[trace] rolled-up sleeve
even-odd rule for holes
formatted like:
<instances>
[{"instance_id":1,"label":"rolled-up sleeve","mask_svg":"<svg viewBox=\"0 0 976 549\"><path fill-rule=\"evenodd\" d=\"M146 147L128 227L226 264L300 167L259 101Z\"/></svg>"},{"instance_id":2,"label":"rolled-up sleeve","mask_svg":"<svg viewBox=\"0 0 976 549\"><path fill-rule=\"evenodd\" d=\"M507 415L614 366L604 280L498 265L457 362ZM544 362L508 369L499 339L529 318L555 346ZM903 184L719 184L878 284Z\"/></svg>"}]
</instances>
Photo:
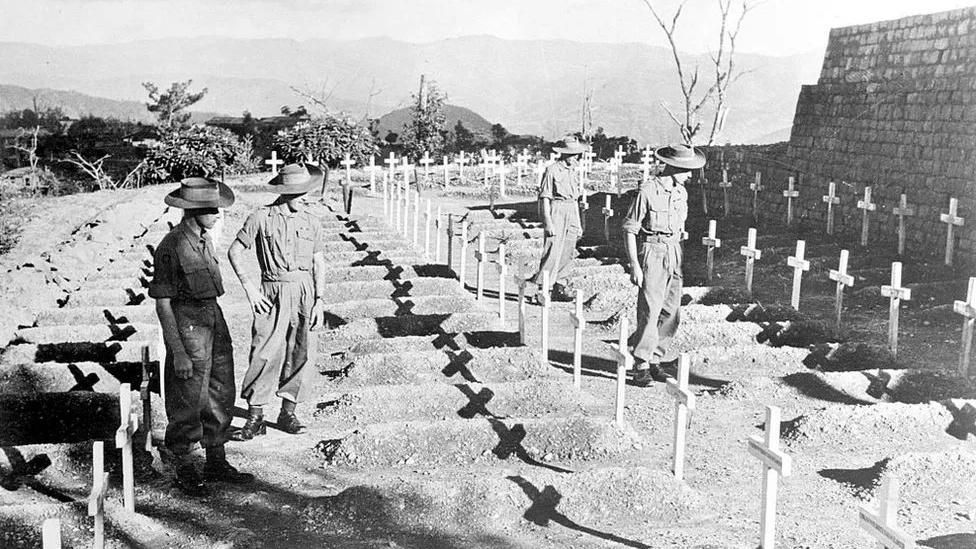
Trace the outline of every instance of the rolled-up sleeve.
<instances>
[{"instance_id":1,"label":"rolled-up sleeve","mask_svg":"<svg viewBox=\"0 0 976 549\"><path fill-rule=\"evenodd\" d=\"M325 249L323 240L324 238L324 230L320 221L315 215L309 214L310 221L313 231L314 244L313 247L313 254L324 253Z\"/></svg>"},{"instance_id":2,"label":"rolled-up sleeve","mask_svg":"<svg viewBox=\"0 0 976 549\"><path fill-rule=\"evenodd\" d=\"M155 299L178 297L178 288L177 286L179 263L174 250L165 244L156 249L154 256L154 272L152 281L150 283L148 291L149 296Z\"/></svg>"},{"instance_id":3,"label":"rolled-up sleeve","mask_svg":"<svg viewBox=\"0 0 976 549\"><path fill-rule=\"evenodd\" d=\"M642 227L643 220L648 210L648 200L643 191L639 189L635 194L634 197L622 222L622 230L626 233L638 235Z\"/></svg>"},{"instance_id":4,"label":"rolled-up sleeve","mask_svg":"<svg viewBox=\"0 0 976 549\"><path fill-rule=\"evenodd\" d=\"M553 200L556 181L555 180L555 174L552 166L548 166L544 172L540 186L539 195L539 199L547 198Z\"/></svg>"},{"instance_id":5,"label":"rolled-up sleeve","mask_svg":"<svg viewBox=\"0 0 976 549\"><path fill-rule=\"evenodd\" d=\"M260 227L260 217L261 211L259 210L248 216L242 227L238 232L236 238L245 248L250 248L255 241Z\"/></svg>"}]
</instances>

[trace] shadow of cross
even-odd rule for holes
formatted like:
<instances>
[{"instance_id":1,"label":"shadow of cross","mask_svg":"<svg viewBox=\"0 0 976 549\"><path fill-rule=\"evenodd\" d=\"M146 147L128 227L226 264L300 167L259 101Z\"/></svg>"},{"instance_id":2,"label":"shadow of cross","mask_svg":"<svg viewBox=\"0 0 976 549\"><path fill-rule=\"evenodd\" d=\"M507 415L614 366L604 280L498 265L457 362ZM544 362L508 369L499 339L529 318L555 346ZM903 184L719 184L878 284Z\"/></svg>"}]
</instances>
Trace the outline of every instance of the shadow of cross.
<instances>
[{"instance_id":1,"label":"shadow of cross","mask_svg":"<svg viewBox=\"0 0 976 549\"><path fill-rule=\"evenodd\" d=\"M367 251L366 256L359 260L353 262L351 266L355 267L375 265L386 266L391 262L388 260L381 260L379 256L381 252L378 249L373 251Z\"/></svg>"},{"instance_id":2,"label":"shadow of cross","mask_svg":"<svg viewBox=\"0 0 976 549\"><path fill-rule=\"evenodd\" d=\"M954 413L954 419L946 429L946 433L961 440L966 440L970 434L976 435L976 408L972 404L966 403L958 412Z\"/></svg>"},{"instance_id":3,"label":"shadow of cross","mask_svg":"<svg viewBox=\"0 0 976 549\"><path fill-rule=\"evenodd\" d=\"M340 237L342 240L353 244L355 251L365 251L369 246L369 244L365 242L360 242L357 238L350 236L346 234L340 233Z\"/></svg>"},{"instance_id":4,"label":"shadow of cross","mask_svg":"<svg viewBox=\"0 0 976 549\"><path fill-rule=\"evenodd\" d=\"M773 342L783 329L782 325L776 322L770 322L770 323L763 325L760 333L756 335L756 341L761 344L769 342Z\"/></svg>"},{"instance_id":5,"label":"shadow of cross","mask_svg":"<svg viewBox=\"0 0 976 549\"><path fill-rule=\"evenodd\" d=\"M131 336L135 334L137 330L134 326L130 325L119 326L119 325L110 324L108 327L112 335L107 341L127 341Z\"/></svg>"},{"instance_id":6,"label":"shadow of cross","mask_svg":"<svg viewBox=\"0 0 976 549\"><path fill-rule=\"evenodd\" d=\"M551 522L566 528L629 547L640 549L650 549L650 546L609 533L596 530L579 524L567 517L556 509L563 496L551 485L546 485L540 492L531 482L520 476L510 476L506 477L520 487L533 504L523 513L523 518L539 526L548 527Z\"/></svg>"},{"instance_id":7,"label":"shadow of cross","mask_svg":"<svg viewBox=\"0 0 976 549\"><path fill-rule=\"evenodd\" d=\"M527 435L524 424L518 423L509 428L500 419L488 418L489 422L499 438L499 443L491 452L501 460L507 459L513 455L528 465L545 468L560 473L571 473L571 470L540 462L528 454L522 443Z\"/></svg>"},{"instance_id":8,"label":"shadow of cross","mask_svg":"<svg viewBox=\"0 0 976 549\"><path fill-rule=\"evenodd\" d=\"M71 501L70 497L65 500L63 494L48 494L49 490L43 488L34 477L42 472L53 463L47 454L38 454L26 462L20 451L13 447L0 447L10 464L10 470L0 475L0 487L10 491L17 491L23 484L62 501Z\"/></svg>"},{"instance_id":9,"label":"shadow of cross","mask_svg":"<svg viewBox=\"0 0 976 549\"><path fill-rule=\"evenodd\" d=\"M137 293L131 288L126 288L125 291L128 297L127 305L140 305L145 301L147 297L145 293Z\"/></svg>"},{"instance_id":10,"label":"shadow of cross","mask_svg":"<svg viewBox=\"0 0 976 549\"><path fill-rule=\"evenodd\" d=\"M125 315L121 315L117 317L108 309L104 309L102 312L108 322L112 325L124 324L128 324L130 321Z\"/></svg>"},{"instance_id":11,"label":"shadow of cross","mask_svg":"<svg viewBox=\"0 0 976 549\"><path fill-rule=\"evenodd\" d=\"M880 370L876 376L866 371L861 373L869 380L869 385L865 393L874 398L878 399L882 398L888 389L888 385L891 380L891 375Z\"/></svg>"},{"instance_id":12,"label":"shadow of cross","mask_svg":"<svg viewBox=\"0 0 976 549\"><path fill-rule=\"evenodd\" d=\"M100 379L98 375L94 373L90 373L86 376L77 365L73 363L68 363L68 369L76 383L68 391L95 391L94 387Z\"/></svg>"},{"instance_id":13,"label":"shadow of cross","mask_svg":"<svg viewBox=\"0 0 976 549\"><path fill-rule=\"evenodd\" d=\"M414 314L412 311L415 305L413 301L409 300L405 300L401 298L394 298L393 300L397 305L397 307L393 314L396 316L405 316Z\"/></svg>"},{"instance_id":14,"label":"shadow of cross","mask_svg":"<svg viewBox=\"0 0 976 549\"><path fill-rule=\"evenodd\" d=\"M465 419L472 419L479 415L493 418L502 419L488 410L486 405L495 397L494 392L486 387L481 389L477 394L469 385L464 384L460 384L456 387L468 398L469 402L457 412L459 416Z\"/></svg>"},{"instance_id":15,"label":"shadow of cross","mask_svg":"<svg viewBox=\"0 0 976 549\"><path fill-rule=\"evenodd\" d=\"M442 374L449 378L457 374L469 382L474 383L479 383L467 365L474 359L470 352L466 350L462 351L450 350L445 351L449 358L449 364L442 369ZM452 336L442 332L435 341L435 347L442 338L449 339L452 345L457 346Z\"/></svg>"}]
</instances>

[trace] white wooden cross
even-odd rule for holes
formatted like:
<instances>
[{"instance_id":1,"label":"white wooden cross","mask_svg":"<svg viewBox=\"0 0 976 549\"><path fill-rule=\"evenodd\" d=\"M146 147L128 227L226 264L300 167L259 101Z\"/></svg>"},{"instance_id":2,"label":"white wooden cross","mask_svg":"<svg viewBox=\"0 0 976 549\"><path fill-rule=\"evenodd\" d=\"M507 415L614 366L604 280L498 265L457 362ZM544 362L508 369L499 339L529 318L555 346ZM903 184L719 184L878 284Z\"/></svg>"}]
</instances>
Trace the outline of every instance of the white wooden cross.
<instances>
[{"instance_id":1,"label":"white wooden cross","mask_svg":"<svg viewBox=\"0 0 976 549\"><path fill-rule=\"evenodd\" d=\"M828 185L828 194L822 197L822 201L827 204L827 235L833 235L834 229L834 205L840 203L840 198L836 196L836 185L832 180Z\"/></svg>"},{"instance_id":2,"label":"white wooden cross","mask_svg":"<svg viewBox=\"0 0 976 549\"><path fill-rule=\"evenodd\" d=\"M94 534L93 549L103 549L105 544L104 513L104 503L108 487L108 474L105 470L104 463L104 441L98 441L93 442L92 485L88 500L88 515L94 519Z\"/></svg>"},{"instance_id":3,"label":"white wooden cross","mask_svg":"<svg viewBox=\"0 0 976 549\"><path fill-rule=\"evenodd\" d=\"M525 345L527 340L526 329L526 289L527 279L518 274L516 277L516 281L518 285L518 325L520 345Z\"/></svg>"},{"instance_id":4,"label":"white wooden cross","mask_svg":"<svg viewBox=\"0 0 976 549\"><path fill-rule=\"evenodd\" d=\"M371 155L370 158L369 169L370 192L373 196L376 194L375 161L375 156Z\"/></svg>"},{"instance_id":5,"label":"white wooden cross","mask_svg":"<svg viewBox=\"0 0 976 549\"><path fill-rule=\"evenodd\" d=\"M605 205L602 209L602 213L604 217L604 231L605 239L609 245L610 242L610 219L612 219L614 215L614 211L612 207L612 198L608 193L605 198Z\"/></svg>"},{"instance_id":6,"label":"white wooden cross","mask_svg":"<svg viewBox=\"0 0 976 549\"><path fill-rule=\"evenodd\" d=\"M791 299L791 306L797 311L799 307L800 292L802 279L802 272L810 270L810 262L804 259L805 251L805 240L798 240L796 246L796 251L795 256L791 256L787 258L787 264L794 269Z\"/></svg>"},{"instance_id":7,"label":"white wooden cross","mask_svg":"<svg viewBox=\"0 0 976 549\"><path fill-rule=\"evenodd\" d=\"M467 259L468 238L468 226L467 221L461 221L461 234L460 232L461 243L459 264L459 281L463 289L465 286Z\"/></svg>"},{"instance_id":8,"label":"white wooden cross","mask_svg":"<svg viewBox=\"0 0 976 549\"><path fill-rule=\"evenodd\" d=\"M619 166L622 162L622 161L626 154L623 149L622 145L618 145L618 147L614 153L614 158Z\"/></svg>"},{"instance_id":9,"label":"white wooden cross","mask_svg":"<svg viewBox=\"0 0 976 549\"><path fill-rule=\"evenodd\" d=\"M732 184L728 177L728 171L727 167L723 167L722 172L722 181L718 184L723 190L724 217L728 217L730 210L729 199L728 194Z\"/></svg>"},{"instance_id":10,"label":"white wooden cross","mask_svg":"<svg viewBox=\"0 0 976 549\"><path fill-rule=\"evenodd\" d=\"M900 196L900 201L898 206L893 209L893 213L898 217L898 255L900 256L904 255L906 239L905 216L914 216L915 212L914 208L910 207L908 203L906 194L902 193Z\"/></svg>"},{"instance_id":11,"label":"white wooden cross","mask_svg":"<svg viewBox=\"0 0 976 549\"><path fill-rule=\"evenodd\" d=\"M787 200L787 226L791 226L793 222L793 199L799 197L799 191L795 189L795 179L793 176L789 176L788 181L788 188L781 193Z\"/></svg>"},{"instance_id":12,"label":"white wooden cross","mask_svg":"<svg viewBox=\"0 0 976 549\"><path fill-rule=\"evenodd\" d=\"M947 237L945 251L945 265L949 266L953 266L954 247L955 243L954 234L954 227L964 225L964 218L958 216L958 200L955 198L950 198L949 205L949 209L947 214L940 214L940 221L947 224Z\"/></svg>"},{"instance_id":13,"label":"white wooden cross","mask_svg":"<svg viewBox=\"0 0 976 549\"><path fill-rule=\"evenodd\" d=\"M916 546L914 538L906 533L897 526L897 514L899 503L899 483L897 477L888 474L884 479L878 496L879 508L877 514L864 505L859 507L858 521L860 528L877 541L879 549L914 549Z\"/></svg>"},{"instance_id":14,"label":"white wooden cross","mask_svg":"<svg viewBox=\"0 0 976 549\"><path fill-rule=\"evenodd\" d=\"M278 175L278 166L284 164L284 161L280 160L277 155L277 151L272 151L270 159L265 161L265 165L266 164L271 166L272 174L274 176Z\"/></svg>"},{"instance_id":15,"label":"white wooden cross","mask_svg":"<svg viewBox=\"0 0 976 549\"><path fill-rule=\"evenodd\" d=\"M444 184L445 190L449 185L449 180L450 176L449 171L449 159L447 154L444 155L442 159L443 165L443 170Z\"/></svg>"},{"instance_id":16,"label":"white wooden cross","mask_svg":"<svg viewBox=\"0 0 976 549\"><path fill-rule=\"evenodd\" d=\"M649 147L642 152L641 160L643 176L642 182L646 183L650 177L650 170L651 166L655 159L653 150Z\"/></svg>"},{"instance_id":17,"label":"white wooden cross","mask_svg":"<svg viewBox=\"0 0 976 549\"><path fill-rule=\"evenodd\" d=\"M843 299L845 286L850 287L854 285L854 277L847 272L849 255L849 251L845 249L840 252L839 266L837 270L829 270L828 275L829 279L836 282L835 314L837 331L839 332L842 324Z\"/></svg>"},{"instance_id":18,"label":"white wooden cross","mask_svg":"<svg viewBox=\"0 0 976 549\"><path fill-rule=\"evenodd\" d=\"M545 166L546 166L544 161L540 159L536 164L534 170L537 185L540 185L545 172Z\"/></svg>"},{"instance_id":19,"label":"white wooden cross","mask_svg":"<svg viewBox=\"0 0 976 549\"><path fill-rule=\"evenodd\" d=\"M766 416L764 437L751 436L748 442L748 452L761 461L763 473L762 510L760 521L760 549L774 549L775 536L776 499L777 495L778 480L780 476L787 477L791 474L791 457L779 449L780 419L780 408L773 406L766 406Z\"/></svg>"},{"instance_id":20,"label":"white wooden cross","mask_svg":"<svg viewBox=\"0 0 976 549\"><path fill-rule=\"evenodd\" d=\"M388 174L384 172L383 174L382 189L383 211L388 224L390 223L390 215L389 192Z\"/></svg>"},{"instance_id":21,"label":"white wooden cross","mask_svg":"<svg viewBox=\"0 0 976 549\"><path fill-rule=\"evenodd\" d=\"M42 524L42 549L62 549L61 536L61 530L60 519L56 518L46 518Z\"/></svg>"},{"instance_id":22,"label":"white wooden cross","mask_svg":"<svg viewBox=\"0 0 976 549\"><path fill-rule=\"evenodd\" d=\"M583 304L582 291L576 288L574 303L574 309L571 313L571 322L574 328L574 348L573 371L573 385L577 390L581 389L581 368L582 354L583 332L585 325L585 320L583 314Z\"/></svg>"},{"instance_id":23,"label":"white wooden cross","mask_svg":"<svg viewBox=\"0 0 976 549\"><path fill-rule=\"evenodd\" d=\"M401 232L401 214L402 200L401 196L402 192L400 185L395 182L391 176L391 183L393 186L391 189L391 205L392 211L393 227L396 231Z\"/></svg>"},{"instance_id":24,"label":"white wooden cross","mask_svg":"<svg viewBox=\"0 0 976 549\"><path fill-rule=\"evenodd\" d=\"M900 300L911 300L911 289L901 286L902 280L902 264L899 262L893 262L891 272L891 284L881 286L881 295L890 298L889 313L889 346L892 356L897 356L898 328Z\"/></svg>"},{"instance_id":25,"label":"white wooden cross","mask_svg":"<svg viewBox=\"0 0 976 549\"><path fill-rule=\"evenodd\" d=\"M751 227L748 231L747 245L740 248L740 254L746 257L745 279L747 292L751 297L752 293L752 288L754 265L755 261L761 259L762 251L756 246L757 238L756 229Z\"/></svg>"},{"instance_id":26,"label":"white wooden cross","mask_svg":"<svg viewBox=\"0 0 976 549\"><path fill-rule=\"evenodd\" d=\"M412 191L409 185L409 176L411 165L408 169L408 164L404 164L402 168L404 177L403 186L404 210L402 232L406 238L409 238L410 233L409 228L409 214L412 195Z\"/></svg>"},{"instance_id":27,"label":"white wooden cross","mask_svg":"<svg viewBox=\"0 0 976 549\"><path fill-rule=\"evenodd\" d=\"M345 185L348 186L351 184L351 175L350 168L357 163L353 160L352 160L349 153L346 153L344 159L340 164L344 166L345 170Z\"/></svg>"},{"instance_id":28,"label":"white wooden cross","mask_svg":"<svg viewBox=\"0 0 976 549\"><path fill-rule=\"evenodd\" d=\"M856 206L857 208L862 210L862 217L861 246L867 246L869 238L869 213L876 210L877 205L871 201L872 192L870 186L866 186L864 190L864 196L862 200L858 200Z\"/></svg>"},{"instance_id":29,"label":"white wooden cross","mask_svg":"<svg viewBox=\"0 0 976 549\"><path fill-rule=\"evenodd\" d=\"M498 177L499 191L499 197L507 197L506 186L507 182L506 177L508 169L504 163L505 162L501 162L495 167L495 171Z\"/></svg>"},{"instance_id":30,"label":"white wooden cross","mask_svg":"<svg viewBox=\"0 0 976 549\"><path fill-rule=\"evenodd\" d=\"M955 300L953 308L954 312L964 317L962 333L961 349L959 363L959 373L964 378L968 378L971 357L974 329L976 326L976 276L969 279L967 294L965 301Z\"/></svg>"},{"instance_id":31,"label":"white wooden cross","mask_svg":"<svg viewBox=\"0 0 976 549\"><path fill-rule=\"evenodd\" d=\"M702 238L702 244L707 247L706 272L706 278L708 282L711 282L713 276L714 266L714 250L721 247L721 239L717 238L717 220L709 220L707 236Z\"/></svg>"},{"instance_id":32,"label":"white wooden cross","mask_svg":"<svg viewBox=\"0 0 976 549\"><path fill-rule=\"evenodd\" d=\"M556 162L559 158L559 154L554 152L553 152L549 154L549 162L551 163Z\"/></svg>"},{"instance_id":33,"label":"white wooden cross","mask_svg":"<svg viewBox=\"0 0 976 549\"><path fill-rule=\"evenodd\" d=\"M134 475L132 447L134 434L138 428L140 419L139 414L132 406L132 395L130 383L120 384L119 395L121 426L117 429L115 439L116 447L122 450L123 482L123 490L124 508L130 512L135 512Z\"/></svg>"},{"instance_id":34,"label":"white wooden cross","mask_svg":"<svg viewBox=\"0 0 976 549\"><path fill-rule=\"evenodd\" d=\"M550 295L551 289L550 272L543 270L542 275L542 286L538 291L537 298L541 307L541 344L540 342L542 360L548 363L549 355L549 335L550 313Z\"/></svg>"},{"instance_id":35,"label":"white wooden cross","mask_svg":"<svg viewBox=\"0 0 976 549\"><path fill-rule=\"evenodd\" d=\"M627 371L633 368L633 364L634 360L628 348L629 322L627 316L622 316L620 324L620 333L617 345L614 349L614 353L617 364L616 394L615 409L615 420L618 425L622 425L624 421L625 388Z\"/></svg>"},{"instance_id":36,"label":"white wooden cross","mask_svg":"<svg viewBox=\"0 0 976 549\"><path fill-rule=\"evenodd\" d=\"M754 183L750 184L750 188L753 192L753 215L754 219L758 219L758 198L759 194L764 188L761 182L761 172L756 171L756 174Z\"/></svg>"},{"instance_id":37,"label":"white wooden cross","mask_svg":"<svg viewBox=\"0 0 976 549\"><path fill-rule=\"evenodd\" d=\"M482 230L478 236L478 248L474 255L477 262L476 295L476 298L479 302L483 300L483 296L485 273L485 263L489 260L486 253L486 232Z\"/></svg>"},{"instance_id":38,"label":"white wooden cross","mask_svg":"<svg viewBox=\"0 0 976 549\"><path fill-rule=\"evenodd\" d=\"M485 189L488 189L490 184L491 170L493 165L486 156L482 162L481 166L483 170L483 185Z\"/></svg>"},{"instance_id":39,"label":"white wooden cross","mask_svg":"<svg viewBox=\"0 0 976 549\"><path fill-rule=\"evenodd\" d=\"M516 164L517 170L517 183L520 187L522 184L523 174L525 169L529 166L529 161L531 158L531 156L527 154L527 148L523 153L517 156L517 160Z\"/></svg>"},{"instance_id":40,"label":"white wooden cross","mask_svg":"<svg viewBox=\"0 0 976 549\"><path fill-rule=\"evenodd\" d=\"M463 183L463 174L464 166L468 161L465 155L464 151L460 151L457 160L459 172L459 180Z\"/></svg>"},{"instance_id":41,"label":"white wooden cross","mask_svg":"<svg viewBox=\"0 0 976 549\"><path fill-rule=\"evenodd\" d=\"M496 264L499 273L498 296L498 309L500 322L504 324L506 317L506 280L508 276L508 269L506 253L506 247L505 243L500 243L498 247Z\"/></svg>"},{"instance_id":42,"label":"white wooden cross","mask_svg":"<svg viewBox=\"0 0 976 549\"><path fill-rule=\"evenodd\" d=\"M392 151L384 162L388 167L389 175L392 184L395 180L395 173L398 162L395 155Z\"/></svg>"},{"instance_id":43,"label":"white wooden cross","mask_svg":"<svg viewBox=\"0 0 976 549\"><path fill-rule=\"evenodd\" d=\"M623 193L622 187L621 164L618 160L612 160L610 166L610 183L611 187L615 186L617 190L616 193L619 199Z\"/></svg>"},{"instance_id":44,"label":"white wooden cross","mask_svg":"<svg viewBox=\"0 0 976 549\"><path fill-rule=\"evenodd\" d=\"M435 241L434 262L439 265L441 261L441 247L443 228L442 206L438 205L436 215L434 221Z\"/></svg>"},{"instance_id":45,"label":"white wooden cross","mask_svg":"<svg viewBox=\"0 0 976 549\"><path fill-rule=\"evenodd\" d=\"M666 390L675 400L674 437L672 468L675 477L680 483L683 479L686 435L689 421L689 412L695 409L695 395L688 389L690 368L689 357L683 352L679 357L678 364L677 379L667 379Z\"/></svg>"},{"instance_id":46,"label":"white wooden cross","mask_svg":"<svg viewBox=\"0 0 976 549\"><path fill-rule=\"evenodd\" d=\"M429 156L429 152L425 151L424 155L420 161L424 168L424 176L425 180L429 180L429 166L435 161Z\"/></svg>"},{"instance_id":47,"label":"white wooden cross","mask_svg":"<svg viewBox=\"0 0 976 549\"><path fill-rule=\"evenodd\" d=\"M409 189L410 185L411 178L411 174L413 173L415 166L409 163L408 159L405 156L401 165L401 169L403 174L403 182L404 189Z\"/></svg>"},{"instance_id":48,"label":"white wooden cross","mask_svg":"<svg viewBox=\"0 0 976 549\"><path fill-rule=\"evenodd\" d=\"M431 218L432 208L431 199L428 198L426 201L424 229L424 258L429 262L431 258L430 253L432 216Z\"/></svg>"},{"instance_id":49,"label":"white wooden cross","mask_svg":"<svg viewBox=\"0 0 976 549\"><path fill-rule=\"evenodd\" d=\"M420 208L420 200L419 191L407 191L414 193L414 215L413 222L412 241L415 247L419 246L419 223L421 215Z\"/></svg>"}]
</instances>

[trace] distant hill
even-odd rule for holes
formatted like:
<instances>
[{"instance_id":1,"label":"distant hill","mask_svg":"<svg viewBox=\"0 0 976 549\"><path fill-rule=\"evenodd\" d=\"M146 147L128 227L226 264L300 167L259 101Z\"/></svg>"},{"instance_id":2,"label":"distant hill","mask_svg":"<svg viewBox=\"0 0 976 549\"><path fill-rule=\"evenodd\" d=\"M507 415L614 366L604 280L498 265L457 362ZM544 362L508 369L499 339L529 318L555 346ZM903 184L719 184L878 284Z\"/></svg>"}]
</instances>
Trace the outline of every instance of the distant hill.
<instances>
[{"instance_id":1,"label":"distant hill","mask_svg":"<svg viewBox=\"0 0 976 549\"><path fill-rule=\"evenodd\" d=\"M70 117L75 118L91 115L106 118L110 117L126 121L139 122L150 122L155 119L148 111L144 103L95 97L77 92L51 89L31 89L18 86L0 84L0 112L6 112L33 108L35 98L40 109L59 107Z\"/></svg>"},{"instance_id":2,"label":"distant hill","mask_svg":"<svg viewBox=\"0 0 976 549\"><path fill-rule=\"evenodd\" d=\"M487 137L490 136L492 123L468 108L445 104L444 108L445 120L445 128L452 132L458 121L466 128L475 134ZM402 136L405 125L409 123L411 118L409 107L395 110L380 117L378 124L378 135L382 140L390 131Z\"/></svg>"}]
</instances>

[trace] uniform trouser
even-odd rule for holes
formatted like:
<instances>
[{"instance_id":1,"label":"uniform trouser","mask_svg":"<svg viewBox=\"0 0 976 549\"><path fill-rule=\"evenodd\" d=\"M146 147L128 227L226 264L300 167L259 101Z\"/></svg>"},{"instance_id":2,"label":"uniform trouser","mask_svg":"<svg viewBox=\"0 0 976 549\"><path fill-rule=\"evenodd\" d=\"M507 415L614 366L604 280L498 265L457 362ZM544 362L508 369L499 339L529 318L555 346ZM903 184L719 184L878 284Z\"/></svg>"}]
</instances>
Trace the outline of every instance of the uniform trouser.
<instances>
[{"instance_id":1,"label":"uniform trouser","mask_svg":"<svg viewBox=\"0 0 976 549\"><path fill-rule=\"evenodd\" d=\"M638 292L637 303L637 328L630 337L629 342L633 349L634 358L638 361L658 363L666 356L669 342L677 331L680 323L680 307L682 295L682 276L681 272L682 252L680 244L676 239L651 237L643 242L640 249L639 258L643 274L643 283Z\"/></svg>"},{"instance_id":2,"label":"uniform trouser","mask_svg":"<svg viewBox=\"0 0 976 549\"><path fill-rule=\"evenodd\" d=\"M241 396L252 406L266 406L275 394L282 399L297 403L307 399L308 385L306 378L310 369L306 367L310 361L309 338L311 308L314 301L314 291L311 273L304 271L294 271L277 281L262 281L262 293L273 305L270 311L264 314L255 313L252 329L252 341L249 365L242 384Z\"/></svg>"},{"instance_id":3,"label":"uniform trouser","mask_svg":"<svg viewBox=\"0 0 976 549\"><path fill-rule=\"evenodd\" d=\"M226 322L216 299L189 301L172 301L172 307L180 337L186 353L192 362L192 376L187 379L178 379L175 374L173 356L169 344L166 345L165 375L167 426L165 440L167 448L176 455L184 455L189 452L191 445L198 442L205 448L221 446L226 442L234 399L235 381L232 343Z\"/></svg>"},{"instance_id":4,"label":"uniform trouser","mask_svg":"<svg viewBox=\"0 0 976 549\"><path fill-rule=\"evenodd\" d=\"M552 237L546 236L539 270L531 280L535 284L542 285L542 272L549 272L550 284L561 283L568 275L572 268L572 261L576 253L576 244L581 232L579 209L576 201L566 200L552 200L551 205L551 217L553 233Z\"/></svg>"}]
</instances>

